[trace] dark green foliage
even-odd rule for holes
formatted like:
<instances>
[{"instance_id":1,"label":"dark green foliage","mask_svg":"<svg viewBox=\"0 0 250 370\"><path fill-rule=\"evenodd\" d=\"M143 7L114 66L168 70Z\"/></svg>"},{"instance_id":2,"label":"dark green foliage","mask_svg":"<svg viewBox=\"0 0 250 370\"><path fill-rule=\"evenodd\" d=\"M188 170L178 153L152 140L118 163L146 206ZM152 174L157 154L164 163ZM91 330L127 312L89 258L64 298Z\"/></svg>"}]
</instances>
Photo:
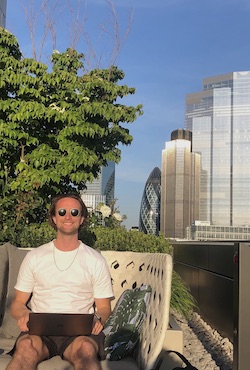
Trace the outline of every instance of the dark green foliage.
<instances>
[{"instance_id":1,"label":"dark green foliage","mask_svg":"<svg viewBox=\"0 0 250 370\"><path fill-rule=\"evenodd\" d=\"M192 312L195 307L197 307L196 301L195 300L191 294L189 288L182 279L176 271L173 271L172 278L172 282L171 301L170 305L172 310L178 312L182 314L186 317L188 318Z\"/></svg>"},{"instance_id":2,"label":"dark green foliage","mask_svg":"<svg viewBox=\"0 0 250 370\"><path fill-rule=\"evenodd\" d=\"M46 206L42 197L36 192L31 191L25 192L11 193L0 198L0 242L5 242L10 241L17 246L22 246L23 244L21 240L23 233L27 233L25 238L25 242L32 240L31 233L36 229L40 232L40 226L37 220L47 218L47 213ZM37 242L35 246L39 245Z\"/></svg>"},{"instance_id":3,"label":"dark green foliage","mask_svg":"<svg viewBox=\"0 0 250 370\"><path fill-rule=\"evenodd\" d=\"M168 242L162 235L158 237L137 231L128 231L123 227L117 228L97 227L93 230L96 236L96 241L93 248L100 250L113 250L124 251L147 252L152 253L156 252L161 253L171 253L172 249ZM84 231L81 238L84 240Z\"/></svg>"},{"instance_id":4,"label":"dark green foliage","mask_svg":"<svg viewBox=\"0 0 250 370\"><path fill-rule=\"evenodd\" d=\"M19 239L20 246L24 247L25 248L32 248L37 247L50 241L56 238L56 231L47 223L49 222L44 222L40 224L32 224L28 226L30 227L26 227L20 232Z\"/></svg>"}]
</instances>

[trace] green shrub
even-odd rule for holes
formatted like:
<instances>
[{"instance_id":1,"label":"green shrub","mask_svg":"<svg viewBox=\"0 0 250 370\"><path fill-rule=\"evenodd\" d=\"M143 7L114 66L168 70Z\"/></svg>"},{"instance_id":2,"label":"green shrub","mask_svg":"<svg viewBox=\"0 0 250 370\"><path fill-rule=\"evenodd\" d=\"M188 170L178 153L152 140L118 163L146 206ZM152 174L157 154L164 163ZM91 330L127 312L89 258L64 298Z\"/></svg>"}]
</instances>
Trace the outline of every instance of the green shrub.
<instances>
[{"instance_id":1,"label":"green shrub","mask_svg":"<svg viewBox=\"0 0 250 370\"><path fill-rule=\"evenodd\" d=\"M132 251L137 252L147 252L152 253L156 252L161 253L171 253L172 248L167 240L161 235L157 237L153 235L145 234L141 232L137 231L127 231L125 227L114 228L112 229L104 227L97 227L92 229L96 239L92 245L95 249L102 250ZM85 232L80 233L80 239L85 242L86 238ZM87 232L91 232L90 228Z\"/></svg>"},{"instance_id":2,"label":"green shrub","mask_svg":"<svg viewBox=\"0 0 250 370\"><path fill-rule=\"evenodd\" d=\"M32 247L35 248L50 241L54 239L56 235L56 231L47 223L49 222L44 222L40 224L31 224L27 227L26 227L21 231L19 239L20 243L20 246L24 248L28 248Z\"/></svg>"}]
</instances>

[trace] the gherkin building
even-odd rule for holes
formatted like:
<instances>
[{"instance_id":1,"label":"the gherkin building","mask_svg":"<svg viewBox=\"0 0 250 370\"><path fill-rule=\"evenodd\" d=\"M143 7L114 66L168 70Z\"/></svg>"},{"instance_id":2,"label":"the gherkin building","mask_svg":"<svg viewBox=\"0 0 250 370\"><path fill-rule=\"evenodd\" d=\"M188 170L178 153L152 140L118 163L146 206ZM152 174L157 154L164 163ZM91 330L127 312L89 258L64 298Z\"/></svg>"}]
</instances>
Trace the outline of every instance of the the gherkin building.
<instances>
[{"instance_id":1,"label":"the gherkin building","mask_svg":"<svg viewBox=\"0 0 250 370\"><path fill-rule=\"evenodd\" d=\"M142 198L140 211L139 224L139 231L149 234L159 235L160 227L160 208L161 198L160 200L161 194L161 172L159 168L155 167L149 176L146 182Z\"/></svg>"}]
</instances>

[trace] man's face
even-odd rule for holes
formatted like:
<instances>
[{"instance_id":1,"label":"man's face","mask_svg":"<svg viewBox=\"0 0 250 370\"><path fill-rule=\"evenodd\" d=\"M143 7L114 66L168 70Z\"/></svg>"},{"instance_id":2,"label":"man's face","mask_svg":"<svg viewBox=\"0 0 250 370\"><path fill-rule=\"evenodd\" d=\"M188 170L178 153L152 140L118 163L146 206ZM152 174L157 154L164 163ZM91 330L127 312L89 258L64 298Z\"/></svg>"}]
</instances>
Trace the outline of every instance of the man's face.
<instances>
[{"instance_id":1,"label":"man's face","mask_svg":"<svg viewBox=\"0 0 250 370\"><path fill-rule=\"evenodd\" d=\"M57 227L57 232L64 234L71 235L78 233L78 229L84 220L84 218L81 214L81 205L76 199L72 198L63 198L58 201L56 205L55 214L53 220Z\"/></svg>"}]
</instances>

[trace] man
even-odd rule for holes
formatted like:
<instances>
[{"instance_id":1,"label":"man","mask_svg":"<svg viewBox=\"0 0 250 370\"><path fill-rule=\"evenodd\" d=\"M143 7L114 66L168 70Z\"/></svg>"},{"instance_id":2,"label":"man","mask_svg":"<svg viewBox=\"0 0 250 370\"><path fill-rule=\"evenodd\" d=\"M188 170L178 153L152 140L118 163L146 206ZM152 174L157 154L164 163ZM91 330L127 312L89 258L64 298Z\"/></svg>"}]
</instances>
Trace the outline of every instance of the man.
<instances>
[{"instance_id":1,"label":"man","mask_svg":"<svg viewBox=\"0 0 250 370\"><path fill-rule=\"evenodd\" d=\"M8 366L7 370L31 370L36 369L39 363L58 354L73 365L75 370L81 369L96 370L101 369L98 354L100 340L103 336L102 330L104 324L111 312L110 300L113 295L109 270L105 260L101 254L78 240L78 230L84 222L87 216L87 209L80 197L76 194L57 195L53 200L49 212L49 222L57 230L56 239L27 253L21 266L15 287L16 293L11 308L12 315L17 321L21 333L12 352L13 357ZM29 315L30 311L25 304L30 301L31 312L93 313L95 308L98 315L94 320L91 336L65 337L41 337L34 335L29 335L28 328Z\"/></svg>"}]
</instances>

